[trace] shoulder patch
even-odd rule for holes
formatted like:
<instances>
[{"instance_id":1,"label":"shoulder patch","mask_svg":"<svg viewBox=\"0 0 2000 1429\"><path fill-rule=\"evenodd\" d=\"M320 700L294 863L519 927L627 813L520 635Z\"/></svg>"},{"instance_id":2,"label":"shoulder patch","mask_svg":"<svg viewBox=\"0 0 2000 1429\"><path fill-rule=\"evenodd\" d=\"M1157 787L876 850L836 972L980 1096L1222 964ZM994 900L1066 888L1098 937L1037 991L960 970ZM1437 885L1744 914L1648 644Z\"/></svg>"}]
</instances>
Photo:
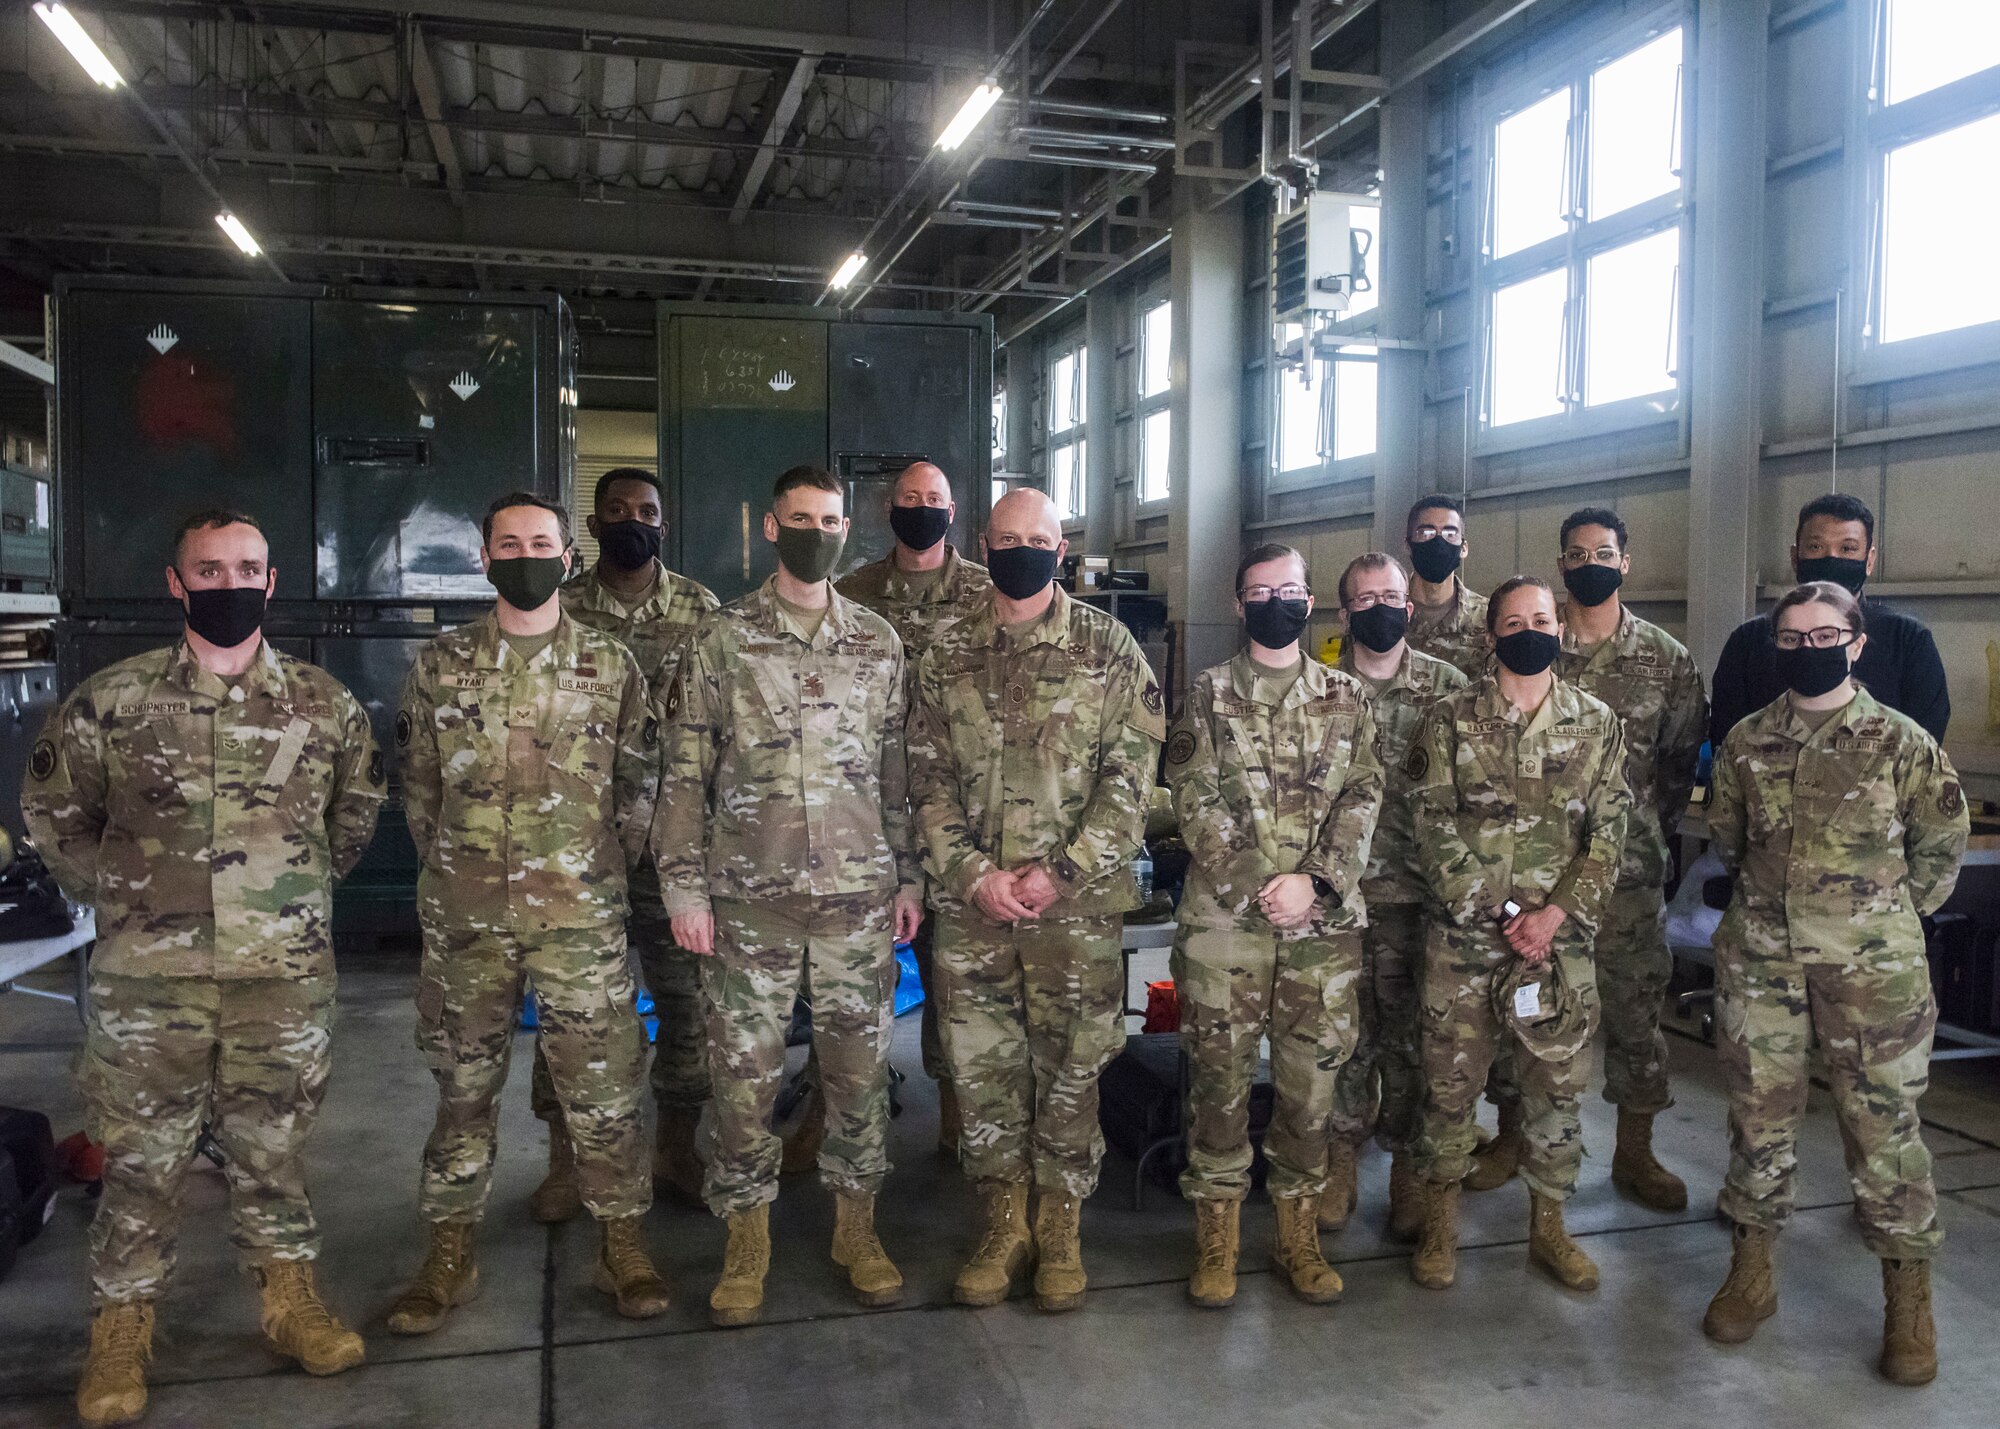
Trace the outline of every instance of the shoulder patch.
<instances>
[{"instance_id":1,"label":"shoulder patch","mask_svg":"<svg viewBox=\"0 0 2000 1429\"><path fill-rule=\"evenodd\" d=\"M395 733L396 743L399 748L405 748L410 744L412 736L412 722L410 714L406 711L399 711L396 720Z\"/></svg>"},{"instance_id":2,"label":"shoulder patch","mask_svg":"<svg viewBox=\"0 0 2000 1429\"><path fill-rule=\"evenodd\" d=\"M56 766L57 758L55 747L50 740L40 739L33 748L30 763L30 772L37 781L45 781L53 774Z\"/></svg>"},{"instance_id":3,"label":"shoulder patch","mask_svg":"<svg viewBox=\"0 0 2000 1429\"><path fill-rule=\"evenodd\" d=\"M1423 779L1428 771L1430 761L1427 749L1419 742L1413 745L1405 761L1404 772L1407 777L1414 781Z\"/></svg>"},{"instance_id":4,"label":"shoulder patch","mask_svg":"<svg viewBox=\"0 0 2000 1429\"><path fill-rule=\"evenodd\" d=\"M1948 818L1956 818L1965 811L1965 802L1961 785L1956 781L1947 781L1940 793L1937 804L1940 813ZM38 762L43 745L37 745L36 756Z\"/></svg>"},{"instance_id":5,"label":"shoulder patch","mask_svg":"<svg viewBox=\"0 0 2000 1429\"><path fill-rule=\"evenodd\" d=\"M1197 743L1196 737L1191 731L1183 729L1174 734L1168 746L1167 757L1169 763L1177 766L1186 764L1194 755Z\"/></svg>"},{"instance_id":6,"label":"shoulder patch","mask_svg":"<svg viewBox=\"0 0 2000 1429\"><path fill-rule=\"evenodd\" d=\"M1148 681L1142 696L1142 702L1147 710L1156 715L1163 713L1164 703L1162 694L1156 682Z\"/></svg>"}]
</instances>

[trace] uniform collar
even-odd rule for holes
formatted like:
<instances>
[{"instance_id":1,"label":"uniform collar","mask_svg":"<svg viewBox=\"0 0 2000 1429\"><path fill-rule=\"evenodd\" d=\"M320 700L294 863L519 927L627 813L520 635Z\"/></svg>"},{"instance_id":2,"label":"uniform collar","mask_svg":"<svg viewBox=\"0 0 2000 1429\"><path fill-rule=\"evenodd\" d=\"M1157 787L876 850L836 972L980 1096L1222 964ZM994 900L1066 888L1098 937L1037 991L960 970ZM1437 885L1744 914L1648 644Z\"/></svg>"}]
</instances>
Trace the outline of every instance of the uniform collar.
<instances>
[{"instance_id":1,"label":"uniform collar","mask_svg":"<svg viewBox=\"0 0 2000 1429\"><path fill-rule=\"evenodd\" d=\"M946 541L944 559L933 580L920 591L911 585L911 573L905 572L897 563L895 546L877 563L882 570L881 587L884 598L909 603L938 603L957 598L966 563L952 544Z\"/></svg>"},{"instance_id":2,"label":"uniform collar","mask_svg":"<svg viewBox=\"0 0 2000 1429\"><path fill-rule=\"evenodd\" d=\"M1070 646L1070 610L1073 598L1059 585L1054 587L1053 598L1047 611L1018 636L1004 636L997 619L995 596L990 594L963 626L968 644L999 647L1004 637L1013 649L1026 649L1038 644L1048 644L1062 650Z\"/></svg>"},{"instance_id":3,"label":"uniform collar","mask_svg":"<svg viewBox=\"0 0 2000 1429\"><path fill-rule=\"evenodd\" d=\"M1305 703L1324 694L1327 682L1328 668L1316 660L1305 656L1301 648L1303 668L1276 708L1288 708ZM1231 687L1236 698L1257 703L1268 703L1258 699L1258 681L1273 678L1251 657L1247 646L1238 651L1230 663Z\"/></svg>"},{"instance_id":4,"label":"uniform collar","mask_svg":"<svg viewBox=\"0 0 2000 1429\"><path fill-rule=\"evenodd\" d=\"M185 637L177 646L169 677L179 688L205 697L220 700L228 700L230 684L228 680L201 667ZM246 693L260 693L273 699L284 699L287 695L287 685L277 653L268 641L261 639L254 659L242 678Z\"/></svg>"},{"instance_id":5,"label":"uniform collar","mask_svg":"<svg viewBox=\"0 0 2000 1429\"><path fill-rule=\"evenodd\" d=\"M1620 618L1614 632L1589 652L1588 660L1593 662L1608 651L1614 650L1620 654L1630 653L1636 644L1637 620L1630 607L1621 601ZM1574 629L1568 618L1570 605L1566 600L1559 608L1559 614L1565 628L1561 640L1561 651L1568 656L1581 653Z\"/></svg>"},{"instance_id":6,"label":"uniform collar","mask_svg":"<svg viewBox=\"0 0 2000 1429\"><path fill-rule=\"evenodd\" d=\"M855 604L828 584L829 604L824 619L810 641L806 640L783 607L775 590L776 573L766 579L749 600L758 626L769 635L790 637L817 650L836 643L850 641L859 629L855 614Z\"/></svg>"},{"instance_id":7,"label":"uniform collar","mask_svg":"<svg viewBox=\"0 0 2000 1429\"><path fill-rule=\"evenodd\" d=\"M650 616L657 617L666 614L673 603L680 583L657 557L652 560L655 582L647 599L636 606L629 605L606 584L601 576L602 562L601 557L575 585L574 602L581 608L610 614L637 617Z\"/></svg>"},{"instance_id":8,"label":"uniform collar","mask_svg":"<svg viewBox=\"0 0 2000 1429\"><path fill-rule=\"evenodd\" d=\"M1395 688L1407 688L1412 682L1412 673L1415 667L1415 650L1405 640L1404 651L1393 674L1381 687L1385 690ZM1370 683L1370 679L1359 670L1354 657L1355 642L1350 632L1343 640L1341 652L1336 668L1366 685Z\"/></svg>"},{"instance_id":9,"label":"uniform collar","mask_svg":"<svg viewBox=\"0 0 2000 1429\"><path fill-rule=\"evenodd\" d=\"M500 669L506 666L510 654L505 634L498 623L497 608L488 612L475 626L473 662L475 668ZM569 668L577 664L579 628L566 612L559 611L558 622L552 633L550 644L529 662L528 669L544 665L555 668ZM519 665L519 656L512 656L512 663Z\"/></svg>"},{"instance_id":10,"label":"uniform collar","mask_svg":"<svg viewBox=\"0 0 2000 1429\"><path fill-rule=\"evenodd\" d=\"M1567 720L1579 713L1580 707L1575 687L1558 676L1548 697L1532 717L1523 714L1500 690L1496 674L1489 673L1477 683L1473 712L1475 717L1501 719L1523 726L1523 735L1537 732L1557 722Z\"/></svg>"},{"instance_id":11,"label":"uniform collar","mask_svg":"<svg viewBox=\"0 0 2000 1429\"><path fill-rule=\"evenodd\" d=\"M1858 734L1871 720L1880 721L1883 709L1864 688L1856 685L1854 698L1838 710L1818 728L1814 729L1797 710L1792 692L1788 690L1780 699L1774 733L1802 746L1840 734Z\"/></svg>"}]
</instances>

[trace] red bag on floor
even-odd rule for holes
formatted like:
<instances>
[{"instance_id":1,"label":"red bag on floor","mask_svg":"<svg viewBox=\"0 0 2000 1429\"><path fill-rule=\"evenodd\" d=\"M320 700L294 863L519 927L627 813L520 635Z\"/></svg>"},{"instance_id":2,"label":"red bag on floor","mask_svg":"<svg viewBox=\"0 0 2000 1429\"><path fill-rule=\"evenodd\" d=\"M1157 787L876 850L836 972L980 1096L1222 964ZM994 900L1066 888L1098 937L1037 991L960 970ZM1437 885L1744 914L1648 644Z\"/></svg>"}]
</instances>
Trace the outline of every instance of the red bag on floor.
<instances>
[{"instance_id":1,"label":"red bag on floor","mask_svg":"<svg viewBox=\"0 0 2000 1429\"><path fill-rule=\"evenodd\" d=\"M1148 1034L1175 1033L1180 1029L1180 1013L1176 985L1170 980L1147 983L1147 1003L1142 1032Z\"/></svg>"}]
</instances>

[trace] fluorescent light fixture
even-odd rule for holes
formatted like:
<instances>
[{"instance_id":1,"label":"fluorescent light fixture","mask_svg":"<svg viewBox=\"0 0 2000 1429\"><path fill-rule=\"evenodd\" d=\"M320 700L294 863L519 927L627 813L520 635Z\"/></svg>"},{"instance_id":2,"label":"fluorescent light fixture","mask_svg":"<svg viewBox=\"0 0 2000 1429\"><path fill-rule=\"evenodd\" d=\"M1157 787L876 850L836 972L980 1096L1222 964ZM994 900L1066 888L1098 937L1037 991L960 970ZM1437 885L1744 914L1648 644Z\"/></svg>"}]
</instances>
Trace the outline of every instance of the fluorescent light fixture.
<instances>
[{"instance_id":1,"label":"fluorescent light fixture","mask_svg":"<svg viewBox=\"0 0 2000 1429\"><path fill-rule=\"evenodd\" d=\"M969 137L973 130L996 103L1002 92L998 84L982 83L970 95L936 141L936 147L948 151L956 150Z\"/></svg>"},{"instance_id":2,"label":"fluorescent light fixture","mask_svg":"<svg viewBox=\"0 0 2000 1429\"><path fill-rule=\"evenodd\" d=\"M118 87L124 82L113 64L65 6L55 0L41 0L33 6L34 11L95 82L111 90Z\"/></svg>"},{"instance_id":3,"label":"fluorescent light fixture","mask_svg":"<svg viewBox=\"0 0 2000 1429\"><path fill-rule=\"evenodd\" d=\"M262 252L259 244L239 219L232 213L226 211L217 215L216 220L218 224L241 251L247 256L256 257Z\"/></svg>"},{"instance_id":4,"label":"fluorescent light fixture","mask_svg":"<svg viewBox=\"0 0 2000 1429\"><path fill-rule=\"evenodd\" d=\"M849 286L865 265L867 260L863 252L855 251L844 260L830 281L830 286L837 290L844 290Z\"/></svg>"}]
</instances>

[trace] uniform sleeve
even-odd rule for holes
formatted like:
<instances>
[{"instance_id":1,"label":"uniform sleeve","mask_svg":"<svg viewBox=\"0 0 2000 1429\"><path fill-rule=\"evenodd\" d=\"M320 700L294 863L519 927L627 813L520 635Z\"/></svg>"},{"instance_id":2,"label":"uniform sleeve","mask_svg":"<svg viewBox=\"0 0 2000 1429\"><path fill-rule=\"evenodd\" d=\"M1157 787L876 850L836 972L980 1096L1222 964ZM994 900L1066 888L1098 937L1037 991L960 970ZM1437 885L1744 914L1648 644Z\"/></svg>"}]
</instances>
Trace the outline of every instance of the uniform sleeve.
<instances>
[{"instance_id":1,"label":"uniform sleeve","mask_svg":"<svg viewBox=\"0 0 2000 1429\"><path fill-rule=\"evenodd\" d=\"M1728 637L1718 660L1713 682L1709 727L1709 743L1718 754L1729 731L1753 711L1749 706L1749 672L1754 646L1753 632L1755 621L1739 625Z\"/></svg>"},{"instance_id":2,"label":"uniform sleeve","mask_svg":"<svg viewBox=\"0 0 2000 1429\"><path fill-rule=\"evenodd\" d=\"M908 673L905 655L898 640L896 659L885 704L879 777L883 806L883 832L895 862L899 889L922 894L924 882L910 805L909 761L906 742Z\"/></svg>"},{"instance_id":3,"label":"uniform sleeve","mask_svg":"<svg viewBox=\"0 0 2000 1429\"><path fill-rule=\"evenodd\" d=\"M365 853L373 836L386 793L384 761L365 711L351 693L343 690L339 701L343 727L339 753L335 765L333 786L325 818L333 877L336 882L345 877Z\"/></svg>"},{"instance_id":4,"label":"uniform sleeve","mask_svg":"<svg viewBox=\"0 0 2000 1429\"><path fill-rule=\"evenodd\" d=\"M1217 886L1245 890L1259 889L1280 871L1259 846L1252 832L1228 805L1220 786L1220 763L1214 731L1213 684L1203 676L1190 693L1187 708L1168 745L1167 776L1181 830L1194 864L1207 872Z\"/></svg>"},{"instance_id":5,"label":"uniform sleeve","mask_svg":"<svg viewBox=\"0 0 2000 1429\"><path fill-rule=\"evenodd\" d=\"M80 903L95 903L97 880L97 857L107 818L107 778L102 731L87 686L75 692L49 715L31 754L22 796L22 817L36 847L66 893Z\"/></svg>"},{"instance_id":6,"label":"uniform sleeve","mask_svg":"<svg viewBox=\"0 0 2000 1429\"><path fill-rule=\"evenodd\" d=\"M1921 915L1933 914L1951 895L1969 839L1969 813L1962 786L1947 754L1935 744L1926 742L1913 758L1901 783L1902 803L1900 814L1905 826L1905 854L1912 902Z\"/></svg>"},{"instance_id":7,"label":"uniform sleeve","mask_svg":"<svg viewBox=\"0 0 2000 1429\"><path fill-rule=\"evenodd\" d=\"M432 652L426 651L420 655L407 680L396 724L397 755L401 772L407 824L421 862L431 862L442 801L442 766L435 721L436 700Z\"/></svg>"},{"instance_id":8,"label":"uniform sleeve","mask_svg":"<svg viewBox=\"0 0 2000 1429\"><path fill-rule=\"evenodd\" d=\"M1573 922L1586 931L1595 932L1599 914L1615 882L1632 807L1632 795L1624 772L1626 756L1621 727L1615 717L1607 720L1608 737L1586 805L1581 852L1573 858L1547 901L1563 908Z\"/></svg>"},{"instance_id":9,"label":"uniform sleeve","mask_svg":"<svg viewBox=\"0 0 2000 1429\"><path fill-rule=\"evenodd\" d=\"M690 643L676 678L662 698L660 710L661 782L652 829L652 843L665 907L670 916L707 911L711 907L707 871L707 828L713 783L719 763L723 695L711 642L705 633Z\"/></svg>"},{"instance_id":10,"label":"uniform sleeve","mask_svg":"<svg viewBox=\"0 0 2000 1429\"><path fill-rule=\"evenodd\" d=\"M1947 678L1933 635L1927 627L1911 620L1908 626L1910 637L1901 653L1900 680L1903 712L1927 731L1935 742L1943 743L1950 718L1950 704Z\"/></svg>"},{"instance_id":11,"label":"uniform sleeve","mask_svg":"<svg viewBox=\"0 0 2000 1429\"><path fill-rule=\"evenodd\" d=\"M959 899L970 901L973 887L999 867L979 849L960 791L959 781L951 759L950 722L943 699L936 657L929 651L919 659L911 685L911 699L906 718L906 749L913 814L926 868L932 878Z\"/></svg>"},{"instance_id":12,"label":"uniform sleeve","mask_svg":"<svg viewBox=\"0 0 2000 1429\"><path fill-rule=\"evenodd\" d=\"M614 828L625 854L627 870L636 869L645 855L660 787L660 724L647 681L629 654L624 662L625 676L621 693L612 779Z\"/></svg>"},{"instance_id":13,"label":"uniform sleeve","mask_svg":"<svg viewBox=\"0 0 2000 1429\"><path fill-rule=\"evenodd\" d=\"M1665 713L1665 723L1656 747L1657 787L1661 803L1658 812L1664 834L1671 848L1694 787L1701 743L1707 738L1708 706L1699 671L1689 656L1678 659Z\"/></svg>"},{"instance_id":14,"label":"uniform sleeve","mask_svg":"<svg viewBox=\"0 0 2000 1429\"><path fill-rule=\"evenodd\" d=\"M1747 851L1748 814L1738 763L1726 741L1716 749L1713 765L1712 783L1707 812L1707 822L1712 849L1730 875L1735 876Z\"/></svg>"},{"instance_id":15,"label":"uniform sleeve","mask_svg":"<svg viewBox=\"0 0 2000 1429\"><path fill-rule=\"evenodd\" d=\"M1074 838L1046 867L1063 896L1130 863L1141 844L1164 735L1164 699L1142 656L1128 638L1111 671L1099 725L1097 777Z\"/></svg>"},{"instance_id":16,"label":"uniform sleeve","mask_svg":"<svg viewBox=\"0 0 2000 1429\"><path fill-rule=\"evenodd\" d=\"M1457 742L1452 701L1440 699L1431 706L1405 760L1404 773L1410 781L1409 797L1414 815L1417 869L1435 900L1457 926L1471 926L1486 914L1492 902L1481 863L1461 833L1455 772Z\"/></svg>"},{"instance_id":17,"label":"uniform sleeve","mask_svg":"<svg viewBox=\"0 0 2000 1429\"><path fill-rule=\"evenodd\" d=\"M1372 710L1365 701L1353 735L1354 751L1341 792L1321 825L1315 847L1298 872L1325 878L1334 885L1337 898L1342 901L1359 883L1367 866L1369 848L1380 814L1385 785L1385 774L1374 752L1375 734Z\"/></svg>"}]
</instances>

